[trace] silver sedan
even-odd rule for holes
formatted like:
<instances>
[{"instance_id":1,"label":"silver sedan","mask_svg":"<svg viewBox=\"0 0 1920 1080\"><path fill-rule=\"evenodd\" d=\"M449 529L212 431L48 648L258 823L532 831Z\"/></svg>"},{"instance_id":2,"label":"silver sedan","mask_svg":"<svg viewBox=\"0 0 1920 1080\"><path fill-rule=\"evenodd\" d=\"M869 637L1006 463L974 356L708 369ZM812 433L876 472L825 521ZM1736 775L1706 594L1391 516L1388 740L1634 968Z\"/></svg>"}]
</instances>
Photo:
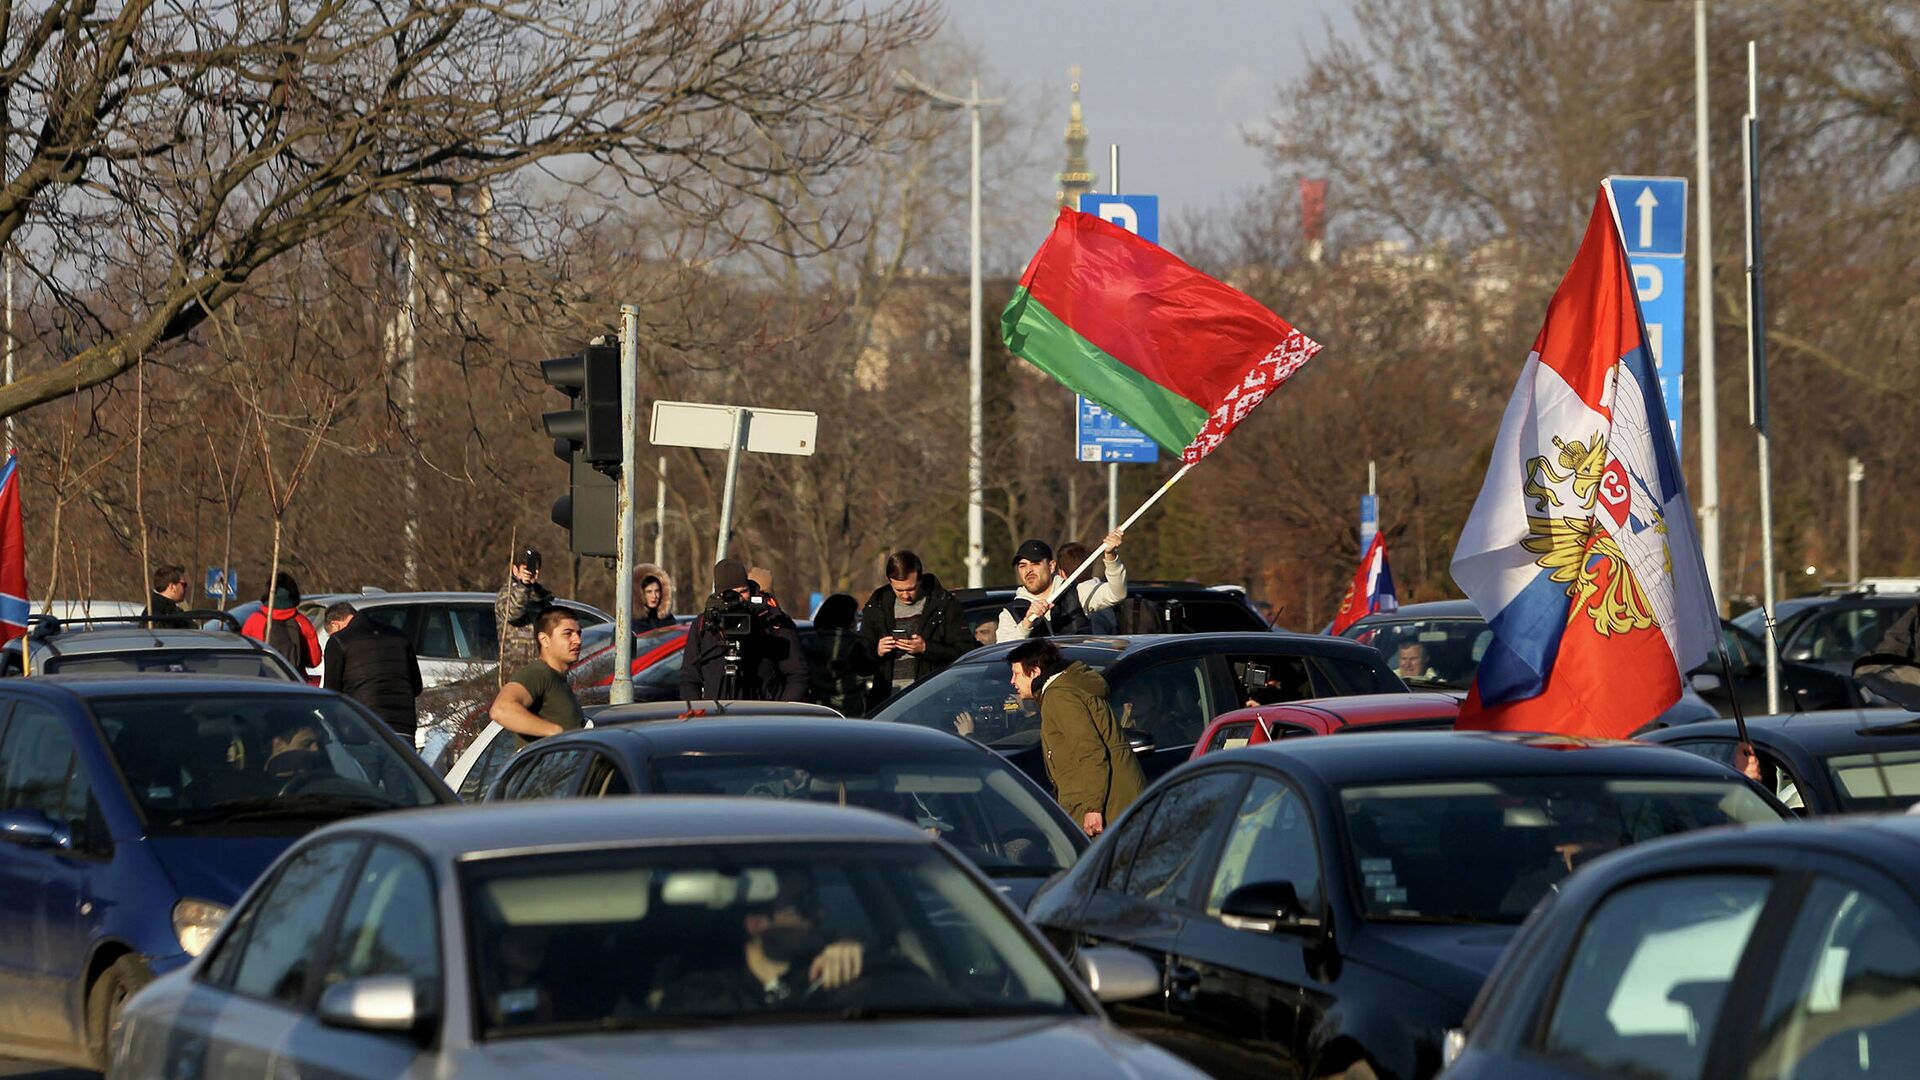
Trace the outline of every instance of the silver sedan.
<instances>
[{"instance_id":1,"label":"silver sedan","mask_svg":"<svg viewBox=\"0 0 1920 1080\"><path fill-rule=\"evenodd\" d=\"M1139 955L1087 950L1077 979L963 858L906 822L844 807L666 798L506 805L377 815L321 830L287 853L243 899L215 941L193 964L157 981L129 1001L114 1037L109 1077L603 1077L643 1070L651 1077L912 1075L917 1079L1033 1076L1199 1077L1188 1065L1111 1027L1097 1002L1158 993L1159 973Z\"/></svg>"}]
</instances>

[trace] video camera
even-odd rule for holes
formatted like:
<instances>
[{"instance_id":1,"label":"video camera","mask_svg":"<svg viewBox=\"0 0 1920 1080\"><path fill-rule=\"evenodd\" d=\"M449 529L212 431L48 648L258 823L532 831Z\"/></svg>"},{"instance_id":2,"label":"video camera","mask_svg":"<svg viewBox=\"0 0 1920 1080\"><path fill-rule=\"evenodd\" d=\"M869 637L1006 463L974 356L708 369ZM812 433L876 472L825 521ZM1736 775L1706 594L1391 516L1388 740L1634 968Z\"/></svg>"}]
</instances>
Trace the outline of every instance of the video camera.
<instances>
[{"instance_id":1,"label":"video camera","mask_svg":"<svg viewBox=\"0 0 1920 1080\"><path fill-rule=\"evenodd\" d=\"M749 599L745 599L730 591L712 596L705 611L708 626L717 632L730 643L741 641L755 634L755 617L766 610L764 600L757 595Z\"/></svg>"}]
</instances>

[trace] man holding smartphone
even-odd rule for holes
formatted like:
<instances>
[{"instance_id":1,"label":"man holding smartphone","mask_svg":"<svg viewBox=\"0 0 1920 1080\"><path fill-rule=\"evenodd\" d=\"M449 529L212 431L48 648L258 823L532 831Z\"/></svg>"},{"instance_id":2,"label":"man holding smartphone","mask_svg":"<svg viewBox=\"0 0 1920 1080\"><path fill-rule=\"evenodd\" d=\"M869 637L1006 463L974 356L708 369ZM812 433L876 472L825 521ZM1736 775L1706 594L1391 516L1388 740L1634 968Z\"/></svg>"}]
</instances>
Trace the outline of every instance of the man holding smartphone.
<instances>
[{"instance_id":1,"label":"man holding smartphone","mask_svg":"<svg viewBox=\"0 0 1920 1080\"><path fill-rule=\"evenodd\" d=\"M541 554L535 548L525 547L514 552L507 581L496 595L495 613L500 656L497 681L503 687L509 676L533 662L540 655L535 633L535 622L544 611L552 605L553 594L540 584Z\"/></svg>"},{"instance_id":2,"label":"man holding smartphone","mask_svg":"<svg viewBox=\"0 0 1920 1080\"><path fill-rule=\"evenodd\" d=\"M869 704L876 705L896 691L936 674L977 645L958 602L932 574L925 573L918 556L903 549L890 555L885 566L886 584L875 591L863 609L860 634L879 661Z\"/></svg>"}]
</instances>

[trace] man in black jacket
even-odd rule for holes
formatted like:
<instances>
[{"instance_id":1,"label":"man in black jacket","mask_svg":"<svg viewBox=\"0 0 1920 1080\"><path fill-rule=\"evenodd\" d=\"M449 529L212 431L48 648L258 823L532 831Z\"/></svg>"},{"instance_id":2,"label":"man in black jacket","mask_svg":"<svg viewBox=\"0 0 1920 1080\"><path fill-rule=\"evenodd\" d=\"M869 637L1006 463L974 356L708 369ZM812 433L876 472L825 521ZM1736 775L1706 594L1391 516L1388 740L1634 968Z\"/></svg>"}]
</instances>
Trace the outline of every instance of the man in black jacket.
<instances>
[{"instance_id":1,"label":"man in black jacket","mask_svg":"<svg viewBox=\"0 0 1920 1080\"><path fill-rule=\"evenodd\" d=\"M804 701L808 686L808 669L794 622L784 612L764 602L749 579L746 567L735 559L723 559L714 567L714 593L690 627L681 670L681 697L686 700L714 699ZM729 687L726 673L730 648L738 647L737 673ZM729 621L742 620L731 643L727 631Z\"/></svg>"},{"instance_id":2,"label":"man in black jacket","mask_svg":"<svg viewBox=\"0 0 1920 1080\"><path fill-rule=\"evenodd\" d=\"M329 636L324 649L322 686L354 698L386 722L403 740L416 745L417 714L414 701L424 688L415 651L408 637L372 619L361 619L351 604L343 602L328 606L323 617Z\"/></svg>"},{"instance_id":3,"label":"man in black jacket","mask_svg":"<svg viewBox=\"0 0 1920 1080\"><path fill-rule=\"evenodd\" d=\"M937 674L977 645L958 600L945 590L934 576L924 572L919 557L907 549L890 554L885 568L887 583L874 592L863 609L860 633L868 648L879 660L879 670L874 679L869 704L876 705L894 692Z\"/></svg>"}]
</instances>

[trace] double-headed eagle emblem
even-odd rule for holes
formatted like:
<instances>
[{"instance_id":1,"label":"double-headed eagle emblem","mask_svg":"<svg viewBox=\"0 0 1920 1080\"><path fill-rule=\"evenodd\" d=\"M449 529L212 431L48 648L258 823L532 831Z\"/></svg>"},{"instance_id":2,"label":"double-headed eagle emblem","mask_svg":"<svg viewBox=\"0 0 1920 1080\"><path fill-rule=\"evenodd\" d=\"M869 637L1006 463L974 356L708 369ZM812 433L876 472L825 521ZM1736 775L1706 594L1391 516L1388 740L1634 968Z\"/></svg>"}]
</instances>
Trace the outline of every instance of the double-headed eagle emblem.
<instances>
[{"instance_id":1,"label":"double-headed eagle emblem","mask_svg":"<svg viewBox=\"0 0 1920 1080\"><path fill-rule=\"evenodd\" d=\"M1648 597L1631 570L1624 551L1595 512L1605 483L1620 483L1618 476L1609 476L1606 443L1598 431L1587 440L1553 438L1557 461L1544 454L1526 461L1524 491L1532 507L1527 516L1529 535L1521 543L1556 582L1565 583L1570 604L1569 621L1582 612L1588 613L1601 637L1659 626ZM1664 521L1655 509L1648 513L1657 535L1667 532ZM1624 489L1608 502L1621 502L1628 498Z\"/></svg>"}]
</instances>

